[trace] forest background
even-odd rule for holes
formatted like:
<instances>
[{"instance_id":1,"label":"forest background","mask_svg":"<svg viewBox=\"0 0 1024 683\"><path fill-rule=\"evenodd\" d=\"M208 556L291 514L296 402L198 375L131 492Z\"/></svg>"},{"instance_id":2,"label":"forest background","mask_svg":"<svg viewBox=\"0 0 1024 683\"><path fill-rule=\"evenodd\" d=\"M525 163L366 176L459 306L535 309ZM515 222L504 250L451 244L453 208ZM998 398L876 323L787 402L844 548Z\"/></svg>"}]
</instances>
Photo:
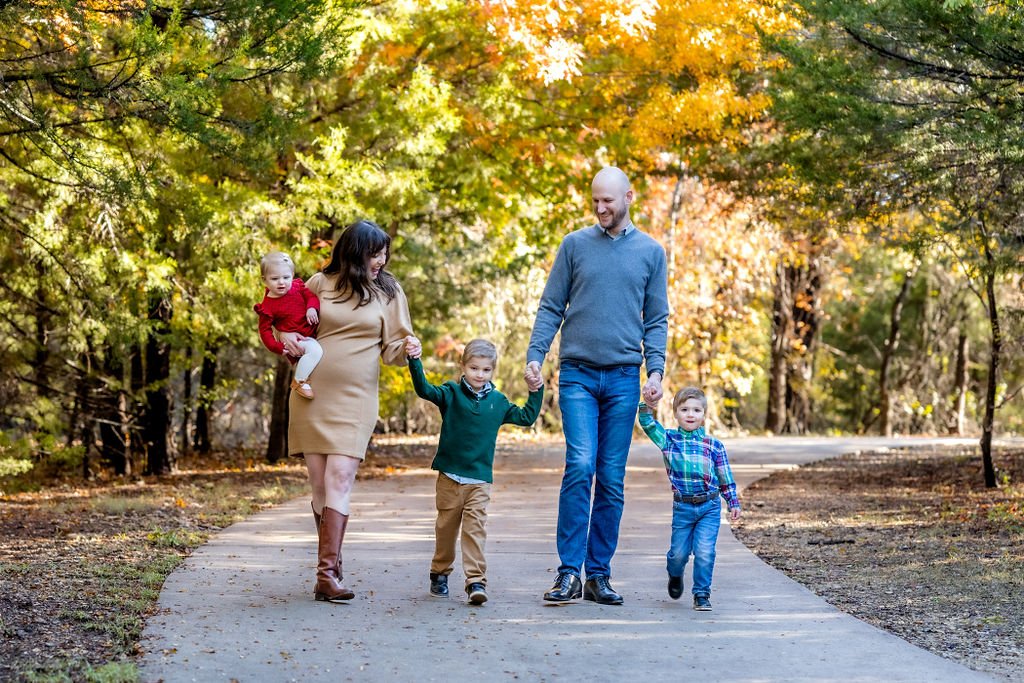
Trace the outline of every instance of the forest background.
<instances>
[{"instance_id":1,"label":"forest background","mask_svg":"<svg viewBox=\"0 0 1024 683\"><path fill-rule=\"evenodd\" d=\"M671 306L667 390L692 382L708 389L715 432L980 434L986 485L998 484L991 435L1022 430L1024 178L1024 11L1015 4L959 0L940 2L605 0L336 1L0 2L0 483L13 491L20 478L168 473L182 455L251 448L273 462L284 456L289 365L260 347L252 307L262 296L257 259L272 248L290 252L306 278L323 263L340 228L360 216L378 221L394 237L391 269L403 284L434 380L454 376L462 343L484 335L501 348L496 383L516 401L526 395L521 373L536 304L560 239L590 222L589 182L597 168L613 163L631 175L637 195L633 220L667 248ZM416 399L404 368L382 368L381 432L431 432L437 412ZM548 404L537 430L558 430L556 361L548 361Z\"/></svg>"}]
</instances>

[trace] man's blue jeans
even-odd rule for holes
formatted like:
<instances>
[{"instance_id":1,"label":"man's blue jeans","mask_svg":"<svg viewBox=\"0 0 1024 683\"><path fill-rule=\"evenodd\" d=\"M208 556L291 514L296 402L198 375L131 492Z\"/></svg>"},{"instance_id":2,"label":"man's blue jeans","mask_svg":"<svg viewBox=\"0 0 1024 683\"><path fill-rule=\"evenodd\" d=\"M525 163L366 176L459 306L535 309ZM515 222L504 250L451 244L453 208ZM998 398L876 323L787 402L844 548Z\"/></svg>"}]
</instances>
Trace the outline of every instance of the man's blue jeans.
<instances>
[{"instance_id":1,"label":"man's blue jeans","mask_svg":"<svg viewBox=\"0 0 1024 683\"><path fill-rule=\"evenodd\" d=\"M721 520L721 497L716 498L697 505L684 502L673 502L673 510L671 544L667 556L667 571L670 576L682 576L691 552L694 556L692 594L710 596L717 541Z\"/></svg>"},{"instance_id":2,"label":"man's blue jeans","mask_svg":"<svg viewBox=\"0 0 1024 683\"><path fill-rule=\"evenodd\" d=\"M638 366L592 367L569 361L562 361L559 380L559 400L566 443L566 463L560 492L557 531L557 547L561 564L558 572L568 572L580 576L585 564L586 577L611 576L610 563L616 549L624 499L624 476L640 394L640 370Z\"/></svg>"}]
</instances>

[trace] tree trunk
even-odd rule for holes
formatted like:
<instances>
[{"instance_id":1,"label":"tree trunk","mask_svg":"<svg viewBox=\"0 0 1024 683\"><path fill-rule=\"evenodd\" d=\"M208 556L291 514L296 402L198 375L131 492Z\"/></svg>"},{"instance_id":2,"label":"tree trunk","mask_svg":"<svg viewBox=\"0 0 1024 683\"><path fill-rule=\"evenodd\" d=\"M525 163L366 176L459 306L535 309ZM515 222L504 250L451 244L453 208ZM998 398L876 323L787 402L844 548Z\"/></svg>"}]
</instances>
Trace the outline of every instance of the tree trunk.
<instances>
[{"instance_id":1,"label":"tree trunk","mask_svg":"<svg viewBox=\"0 0 1024 683\"><path fill-rule=\"evenodd\" d=\"M891 401L889 385L889 372L894 355L899 346L901 334L902 311L914 276L913 272L909 271L905 273L903 282L890 310L890 330L884 345L879 374L879 389L880 433L887 437L892 437L891 410Z\"/></svg>"},{"instance_id":2,"label":"tree trunk","mask_svg":"<svg viewBox=\"0 0 1024 683\"><path fill-rule=\"evenodd\" d=\"M954 422L951 426L951 434L961 436L965 431L966 398L969 379L968 362L968 355L969 351L967 334L961 330L959 334L955 373L956 383L955 388L956 394Z\"/></svg>"},{"instance_id":3,"label":"tree trunk","mask_svg":"<svg viewBox=\"0 0 1024 683\"><path fill-rule=\"evenodd\" d=\"M180 430L181 455L186 455L192 451L192 434L191 421L193 405L192 377L193 371L193 349L190 344L185 350L185 366L182 377L183 383L182 414Z\"/></svg>"},{"instance_id":4,"label":"tree trunk","mask_svg":"<svg viewBox=\"0 0 1024 683\"><path fill-rule=\"evenodd\" d=\"M81 473L83 480L87 480L89 476L89 459L92 442L93 416L89 406L93 377L90 354L86 353L83 357L85 366L76 379L76 387L74 403L67 430L66 445L71 448L77 439L84 450L82 452Z\"/></svg>"},{"instance_id":5,"label":"tree trunk","mask_svg":"<svg viewBox=\"0 0 1024 683\"><path fill-rule=\"evenodd\" d=\"M786 423L786 378L790 331L792 324L791 291L786 275L787 269L780 257L776 270L776 278L772 314L770 365L768 376L768 390L765 429L775 434L781 434Z\"/></svg>"},{"instance_id":6,"label":"tree trunk","mask_svg":"<svg viewBox=\"0 0 1024 683\"><path fill-rule=\"evenodd\" d=\"M811 406L808 391L810 385L807 376L812 366L802 362L794 365L787 377L785 397L786 401L786 420L784 428L784 433L802 435L808 433L811 414Z\"/></svg>"},{"instance_id":7,"label":"tree trunk","mask_svg":"<svg viewBox=\"0 0 1024 683\"><path fill-rule=\"evenodd\" d=\"M211 451L210 426L210 405L213 395L217 364L217 347L210 347L204 352L200 373L200 387L193 443L196 451L201 454L207 454Z\"/></svg>"},{"instance_id":8,"label":"tree trunk","mask_svg":"<svg viewBox=\"0 0 1024 683\"><path fill-rule=\"evenodd\" d=\"M985 277L988 319L990 324L991 346L989 361L981 442L985 487L996 488L996 482L992 452L992 443L994 427L995 404L998 382L998 374L1001 360L1002 338L995 289L996 270L993 257L986 239L984 243L984 254L988 265Z\"/></svg>"},{"instance_id":9,"label":"tree trunk","mask_svg":"<svg viewBox=\"0 0 1024 683\"><path fill-rule=\"evenodd\" d=\"M130 460L135 463L143 463L146 451L138 417L144 415L144 405L142 401L145 385L145 380L143 356L143 349L134 343L130 355L130 395L125 405L129 410L130 419L128 421L128 452Z\"/></svg>"},{"instance_id":10,"label":"tree trunk","mask_svg":"<svg viewBox=\"0 0 1024 683\"><path fill-rule=\"evenodd\" d=\"M813 410L810 394L814 377L814 361L820 324L820 296L822 285L820 263L816 256L808 256L807 264L803 266L787 266L786 277L793 293L790 308L791 312L793 339L787 355L785 433L804 434L810 430Z\"/></svg>"},{"instance_id":11,"label":"tree trunk","mask_svg":"<svg viewBox=\"0 0 1024 683\"><path fill-rule=\"evenodd\" d=\"M675 243L682 205L684 182L684 177L681 175L677 177L669 209L666 232L666 250L668 293L670 307L674 305L674 289L676 262L676 250ZM675 364L674 359L676 355L673 350L677 348L677 342L674 327L670 325L668 330L667 351L663 376L663 381L667 379L670 373L674 371Z\"/></svg>"},{"instance_id":12,"label":"tree trunk","mask_svg":"<svg viewBox=\"0 0 1024 683\"><path fill-rule=\"evenodd\" d=\"M76 439L80 437L81 408L83 401L83 396L88 393L85 387L86 380L84 376L78 376L75 382L75 393L70 413L68 417L64 438L64 445L67 450L73 447ZM83 454L81 475L83 479L87 479L88 471L87 454Z\"/></svg>"},{"instance_id":13,"label":"tree trunk","mask_svg":"<svg viewBox=\"0 0 1024 683\"><path fill-rule=\"evenodd\" d=\"M82 450L82 478L88 480L90 476L90 456L95 440L93 418L91 411L87 411L85 417L82 422L80 432L80 439Z\"/></svg>"},{"instance_id":14,"label":"tree trunk","mask_svg":"<svg viewBox=\"0 0 1024 683\"><path fill-rule=\"evenodd\" d=\"M65 435L65 448L69 448L73 446L75 440L79 433L78 427L81 420L82 409L88 393L87 384L87 379L84 374L80 374L76 379L75 384L75 394L70 413L68 417L67 427Z\"/></svg>"},{"instance_id":15,"label":"tree trunk","mask_svg":"<svg viewBox=\"0 0 1024 683\"><path fill-rule=\"evenodd\" d=\"M276 365L269 438L266 454L267 459L272 463L287 457L288 453L288 444L287 437L289 388L293 370L291 364L285 357L280 356Z\"/></svg>"},{"instance_id":16,"label":"tree trunk","mask_svg":"<svg viewBox=\"0 0 1024 683\"><path fill-rule=\"evenodd\" d=\"M45 269L41 262L36 264L36 295L34 320L35 326L35 352L33 361L34 380L37 392L42 395L48 385L48 371L49 349L47 340L49 324L52 314L47 304L48 293Z\"/></svg>"},{"instance_id":17,"label":"tree trunk","mask_svg":"<svg viewBox=\"0 0 1024 683\"><path fill-rule=\"evenodd\" d=\"M101 403L98 413L101 459L104 464L113 468L117 475L130 475L132 471L132 462L129 457L125 410L126 396L122 390L115 393L103 393L99 399ZM120 376L120 368L108 361L107 372L109 376Z\"/></svg>"},{"instance_id":18,"label":"tree trunk","mask_svg":"<svg viewBox=\"0 0 1024 683\"><path fill-rule=\"evenodd\" d=\"M146 454L146 474L167 474L173 469L172 455L169 447L170 425L170 399L169 390L170 368L170 351L168 343L163 339L171 316L170 302L156 297L151 303L149 318L155 323L149 333L146 344L145 377L145 402L142 419L142 439Z\"/></svg>"},{"instance_id":19,"label":"tree trunk","mask_svg":"<svg viewBox=\"0 0 1024 683\"><path fill-rule=\"evenodd\" d=\"M684 179L681 175L677 180L673 192L670 209L667 233L667 263L668 279L670 284L674 278L676 262L675 239L677 226L682 204Z\"/></svg>"}]
</instances>

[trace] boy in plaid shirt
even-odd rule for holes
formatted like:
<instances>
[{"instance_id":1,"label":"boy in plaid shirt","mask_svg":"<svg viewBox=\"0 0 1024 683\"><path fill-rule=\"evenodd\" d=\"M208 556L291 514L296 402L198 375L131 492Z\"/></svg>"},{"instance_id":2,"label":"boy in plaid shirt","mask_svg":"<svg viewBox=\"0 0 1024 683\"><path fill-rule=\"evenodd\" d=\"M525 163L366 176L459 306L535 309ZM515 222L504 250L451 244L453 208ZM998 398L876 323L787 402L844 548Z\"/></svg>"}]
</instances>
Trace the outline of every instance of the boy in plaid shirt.
<instances>
[{"instance_id":1,"label":"boy in plaid shirt","mask_svg":"<svg viewBox=\"0 0 1024 683\"><path fill-rule=\"evenodd\" d=\"M691 552L694 556L692 593L694 610L711 611L710 592L721 513L721 496L726 500L732 522L740 518L740 504L724 446L721 441L707 435L704 426L707 401L703 391L694 387L686 387L678 392L673 399L673 411L680 426L679 430L666 430L655 418L656 403L640 403L639 418L642 429L662 452L674 499L671 544L667 554L668 592L671 599L678 599L683 591L683 572Z\"/></svg>"}]
</instances>

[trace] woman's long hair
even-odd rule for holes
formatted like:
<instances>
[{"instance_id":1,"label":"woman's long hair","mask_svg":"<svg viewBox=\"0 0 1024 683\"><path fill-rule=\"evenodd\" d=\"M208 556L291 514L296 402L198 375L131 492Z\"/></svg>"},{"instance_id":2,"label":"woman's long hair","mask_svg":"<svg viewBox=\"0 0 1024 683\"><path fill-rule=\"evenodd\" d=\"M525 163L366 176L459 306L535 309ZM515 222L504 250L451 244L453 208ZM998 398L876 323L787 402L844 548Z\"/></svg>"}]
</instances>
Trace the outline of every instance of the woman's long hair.
<instances>
[{"instance_id":1,"label":"woman's long hair","mask_svg":"<svg viewBox=\"0 0 1024 683\"><path fill-rule=\"evenodd\" d=\"M393 275L382 268L378 274L376 281L371 279L366 264L370 257L383 249L386 251L385 267L390 260L391 237L373 221L361 219L346 227L338 238L333 248L330 261L322 270L325 275L337 276L336 301L345 302L357 297L357 308L367 304L376 296L384 295L388 304L398 293L398 284Z\"/></svg>"}]
</instances>

